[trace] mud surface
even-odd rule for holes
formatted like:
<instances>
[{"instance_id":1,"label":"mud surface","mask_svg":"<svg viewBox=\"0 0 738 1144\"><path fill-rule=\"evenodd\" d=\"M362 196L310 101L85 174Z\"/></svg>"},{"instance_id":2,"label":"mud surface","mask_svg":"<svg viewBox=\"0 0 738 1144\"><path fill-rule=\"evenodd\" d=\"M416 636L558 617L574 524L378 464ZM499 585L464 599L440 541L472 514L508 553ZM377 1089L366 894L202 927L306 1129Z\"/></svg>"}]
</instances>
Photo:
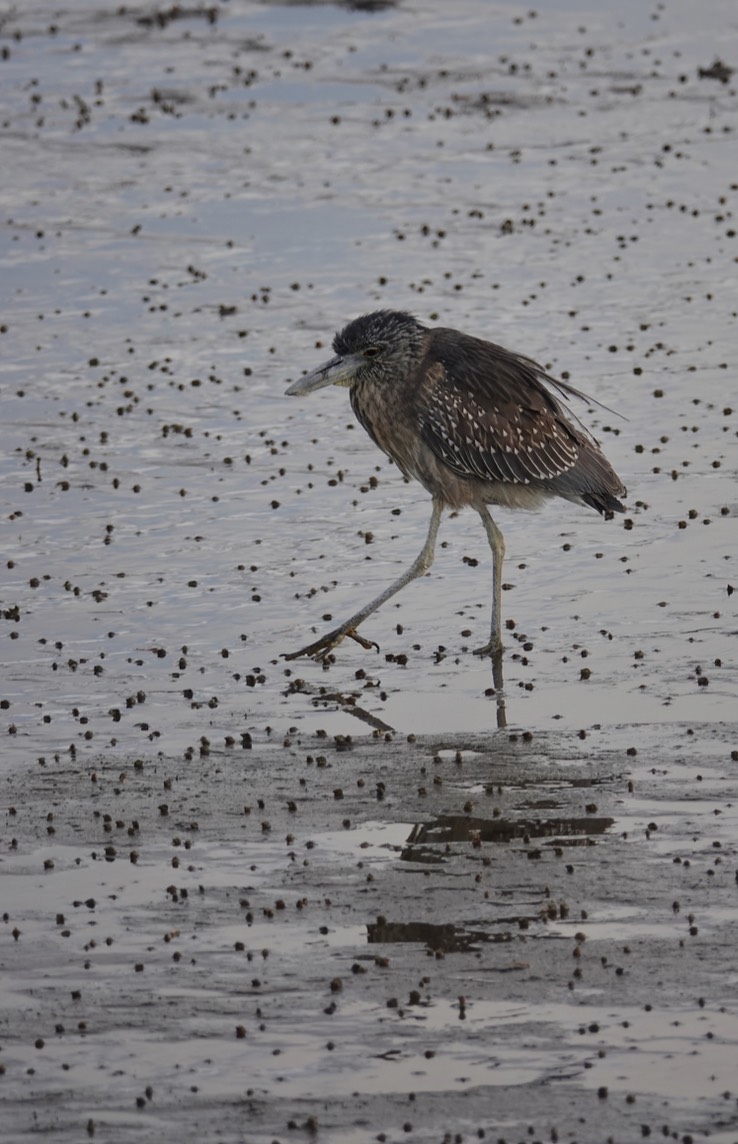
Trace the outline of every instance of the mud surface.
<instances>
[{"instance_id":1,"label":"mud surface","mask_svg":"<svg viewBox=\"0 0 738 1144\"><path fill-rule=\"evenodd\" d=\"M732 2L520 6L473 2L113 6L79 0L59 9L30 2L0 15L1 107L0 499L2 503L0 1070L3 1141L58 1140L417 1141L738 1141L736 514L738 202L738 31ZM498 513L507 541L505 686L470 653L488 635L489 551L474 513L444 522L435 569L366 624L381 652L341 645L331 667L280 660L396 577L422 546L430 510L425 492L404 482L354 423L343 391L285 400L286 382L325 358L333 331L357 313L382 306L399 307L528 352L604 404L582 412L630 490L626 518L610 522L561 501L537 515Z\"/></svg>"}]
</instances>

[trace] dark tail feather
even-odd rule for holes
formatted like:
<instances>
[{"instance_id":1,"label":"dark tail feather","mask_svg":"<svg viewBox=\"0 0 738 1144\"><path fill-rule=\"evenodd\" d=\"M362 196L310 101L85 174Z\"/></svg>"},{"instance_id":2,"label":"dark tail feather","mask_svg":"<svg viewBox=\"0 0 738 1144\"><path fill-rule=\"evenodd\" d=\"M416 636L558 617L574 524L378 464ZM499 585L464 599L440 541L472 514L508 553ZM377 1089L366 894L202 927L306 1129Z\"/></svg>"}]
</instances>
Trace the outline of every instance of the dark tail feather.
<instances>
[{"instance_id":1,"label":"dark tail feather","mask_svg":"<svg viewBox=\"0 0 738 1144\"><path fill-rule=\"evenodd\" d=\"M599 490L595 493L589 492L582 493L582 501L602 514L606 519L610 519L615 512L625 512L625 508L621 501L609 493L603 490Z\"/></svg>"}]
</instances>

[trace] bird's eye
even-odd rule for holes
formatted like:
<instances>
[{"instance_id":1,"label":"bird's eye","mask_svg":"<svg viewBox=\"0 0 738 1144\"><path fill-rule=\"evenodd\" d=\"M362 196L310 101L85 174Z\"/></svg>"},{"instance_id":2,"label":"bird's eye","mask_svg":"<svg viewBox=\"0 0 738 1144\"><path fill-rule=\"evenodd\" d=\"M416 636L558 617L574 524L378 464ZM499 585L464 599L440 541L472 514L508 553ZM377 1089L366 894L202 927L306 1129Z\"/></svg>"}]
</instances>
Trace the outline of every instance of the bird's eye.
<instances>
[{"instance_id":1,"label":"bird's eye","mask_svg":"<svg viewBox=\"0 0 738 1144\"><path fill-rule=\"evenodd\" d=\"M369 347L363 351L363 355L367 358L373 358L377 357L380 353L380 348L377 346Z\"/></svg>"}]
</instances>

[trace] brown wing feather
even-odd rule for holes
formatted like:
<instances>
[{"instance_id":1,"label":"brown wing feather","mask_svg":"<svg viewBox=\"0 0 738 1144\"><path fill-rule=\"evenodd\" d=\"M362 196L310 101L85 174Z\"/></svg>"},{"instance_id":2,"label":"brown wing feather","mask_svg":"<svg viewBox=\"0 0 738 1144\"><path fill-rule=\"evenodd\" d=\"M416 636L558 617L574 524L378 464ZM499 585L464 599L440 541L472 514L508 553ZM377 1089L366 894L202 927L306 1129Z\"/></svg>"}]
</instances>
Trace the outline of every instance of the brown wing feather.
<instances>
[{"instance_id":1,"label":"brown wing feather","mask_svg":"<svg viewBox=\"0 0 738 1144\"><path fill-rule=\"evenodd\" d=\"M429 358L435 359L420 385L419 428L424 441L447 465L460 475L496 481L527 484L552 481L574 467L588 439L569 423L560 405L544 384L545 372L533 362L479 339L457 335L449 341L444 330L437 330L429 348ZM571 390L562 383L563 392Z\"/></svg>"}]
</instances>

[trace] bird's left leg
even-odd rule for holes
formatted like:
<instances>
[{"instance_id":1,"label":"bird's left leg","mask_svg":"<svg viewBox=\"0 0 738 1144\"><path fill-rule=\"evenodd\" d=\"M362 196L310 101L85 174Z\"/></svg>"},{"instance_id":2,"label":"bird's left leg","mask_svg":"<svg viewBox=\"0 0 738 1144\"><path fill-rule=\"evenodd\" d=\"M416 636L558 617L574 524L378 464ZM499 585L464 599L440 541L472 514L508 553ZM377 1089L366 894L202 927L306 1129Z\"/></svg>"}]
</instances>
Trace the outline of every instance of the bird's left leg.
<instances>
[{"instance_id":1,"label":"bird's left leg","mask_svg":"<svg viewBox=\"0 0 738 1144\"><path fill-rule=\"evenodd\" d=\"M499 655L503 648L501 632L501 610L502 572L505 549L503 534L490 515L486 506L476 507L483 524L492 554L493 568L493 590L491 620L490 640L485 646L475 649L474 654L494 657Z\"/></svg>"},{"instance_id":2,"label":"bird's left leg","mask_svg":"<svg viewBox=\"0 0 738 1144\"><path fill-rule=\"evenodd\" d=\"M378 596L340 626L313 643L295 652L285 654L284 658L289 660L304 656L312 656L321 660L347 636L356 640L366 648L379 646L358 635L355 630L364 620L404 587L413 580L426 573L433 563L437 535L442 516L443 502L434 498L431 518L427 536L423 548L410 568Z\"/></svg>"}]
</instances>

